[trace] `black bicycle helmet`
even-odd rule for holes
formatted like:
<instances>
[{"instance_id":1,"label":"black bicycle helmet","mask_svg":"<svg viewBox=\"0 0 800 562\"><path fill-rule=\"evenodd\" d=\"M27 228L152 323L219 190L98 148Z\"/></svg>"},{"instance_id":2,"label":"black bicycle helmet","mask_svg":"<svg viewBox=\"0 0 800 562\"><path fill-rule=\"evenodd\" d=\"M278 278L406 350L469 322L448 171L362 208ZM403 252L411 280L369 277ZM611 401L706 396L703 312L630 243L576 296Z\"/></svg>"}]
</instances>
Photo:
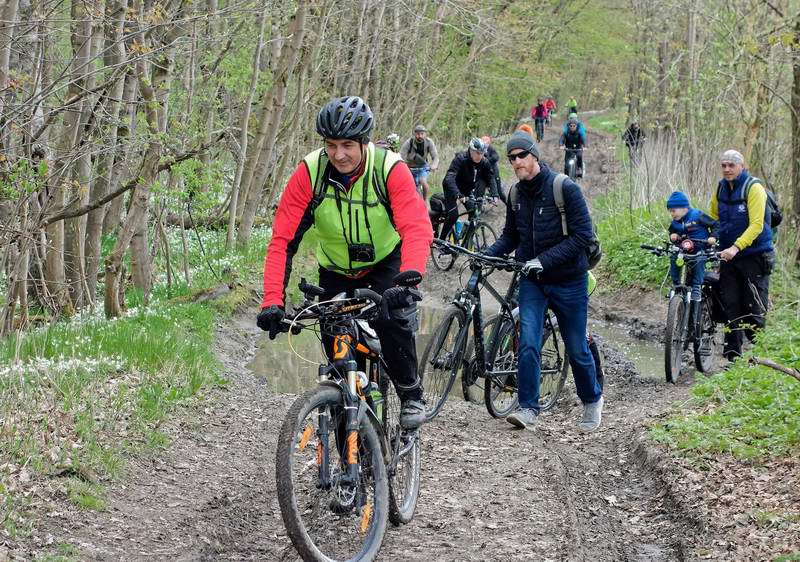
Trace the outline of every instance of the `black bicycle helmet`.
<instances>
[{"instance_id":1,"label":"black bicycle helmet","mask_svg":"<svg viewBox=\"0 0 800 562\"><path fill-rule=\"evenodd\" d=\"M345 139L362 141L367 140L374 124L373 114L368 105L359 96L347 96L332 100L320 110L316 122L316 130L324 139Z\"/></svg>"}]
</instances>

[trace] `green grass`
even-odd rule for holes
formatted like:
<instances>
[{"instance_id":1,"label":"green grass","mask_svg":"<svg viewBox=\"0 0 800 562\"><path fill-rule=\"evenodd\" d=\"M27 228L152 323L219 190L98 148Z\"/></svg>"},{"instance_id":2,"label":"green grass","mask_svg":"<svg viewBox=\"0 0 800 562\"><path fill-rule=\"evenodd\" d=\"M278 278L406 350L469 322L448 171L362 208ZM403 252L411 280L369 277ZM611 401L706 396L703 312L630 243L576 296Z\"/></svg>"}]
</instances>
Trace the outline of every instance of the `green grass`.
<instances>
[{"instance_id":1,"label":"green grass","mask_svg":"<svg viewBox=\"0 0 800 562\"><path fill-rule=\"evenodd\" d=\"M750 366L744 358L727 370L701 380L692 388L693 405L688 412L678 413L667 421L651 428L651 437L690 455L709 453L729 453L740 458L759 458L795 454L800 444L800 383L793 378L768 368ZM769 313L767 328L757 339L755 346L748 355L767 357L790 367L800 368L800 317L798 313L798 301L785 298L798 289L787 286L778 276L773 286L775 295L779 295L778 305Z\"/></svg>"},{"instance_id":2,"label":"green grass","mask_svg":"<svg viewBox=\"0 0 800 562\"><path fill-rule=\"evenodd\" d=\"M628 212L622 196L613 194L596 199L594 204L598 235L603 249L603 258L600 264L600 272L612 281L611 285L617 287L629 287L658 288L666 278L669 265L668 258L657 257L641 249L640 245L662 246L667 240L668 217L662 206L654 204L649 207Z\"/></svg>"},{"instance_id":3,"label":"green grass","mask_svg":"<svg viewBox=\"0 0 800 562\"><path fill-rule=\"evenodd\" d=\"M613 134L617 136L621 135L627 128L627 108L617 108L589 117L587 124L587 128Z\"/></svg>"},{"instance_id":4,"label":"green grass","mask_svg":"<svg viewBox=\"0 0 800 562\"><path fill-rule=\"evenodd\" d=\"M774 562L800 562L800 551L791 554L778 556Z\"/></svg>"}]
</instances>

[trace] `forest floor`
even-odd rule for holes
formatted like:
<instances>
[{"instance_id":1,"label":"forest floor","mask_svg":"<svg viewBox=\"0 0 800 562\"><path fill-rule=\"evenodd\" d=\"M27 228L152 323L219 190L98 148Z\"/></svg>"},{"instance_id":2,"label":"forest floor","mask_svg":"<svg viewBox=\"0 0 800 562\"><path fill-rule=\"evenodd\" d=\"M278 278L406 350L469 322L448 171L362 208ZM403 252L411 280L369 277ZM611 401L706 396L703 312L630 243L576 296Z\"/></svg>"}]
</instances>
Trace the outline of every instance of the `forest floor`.
<instances>
[{"instance_id":1,"label":"forest floor","mask_svg":"<svg viewBox=\"0 0 800 562\"><path fill-rule=\"evenodd\" d=\"M506 421L490 419L483 406L452 399L438 418L423 429L421 492L414 520L404 527L388 529L380 555L380 560L470 560L665 561L697 559L694 546L703 528L681 497L676 497L660 464L659 452L644 437L645 425L664 415L675 401L687 400L690 378L672 386L642 372L637 364L612 344L603 342L606 372L605 410L601 429L590 435L579 433L577 425L582 409L570 381L555 410L543 415L536 432L515 431ZM126 477L109 487L104 511L82 510L65 500L54 499L43 509L35 533L9 550L0 549L0 558L56 560L154 560L175 561L294 560L298 558L285 532L277 501L274 471L276 442L283 416L296 395L272 392L266 378L246 368L260 346L271 345L253 324L258 301L254 299L239 315L218 325L215 349L230 383L162 428L172 444L156 456L135 458L128 463ZM638 294L594 299L592 317L657 342L664 304L648 295ZM613 155L613 140L597 135L589 157L591 175L582 184L590 198L611 188L619 169ZM426 305L443 308L454 291L457 273L428 275ZM561 162L555 125L544 142L545 159ZM501 227L503 214L500 206L489 215ZM40 556L44 553L63 553L63 558Z\"/></svg>"}]
</instances>

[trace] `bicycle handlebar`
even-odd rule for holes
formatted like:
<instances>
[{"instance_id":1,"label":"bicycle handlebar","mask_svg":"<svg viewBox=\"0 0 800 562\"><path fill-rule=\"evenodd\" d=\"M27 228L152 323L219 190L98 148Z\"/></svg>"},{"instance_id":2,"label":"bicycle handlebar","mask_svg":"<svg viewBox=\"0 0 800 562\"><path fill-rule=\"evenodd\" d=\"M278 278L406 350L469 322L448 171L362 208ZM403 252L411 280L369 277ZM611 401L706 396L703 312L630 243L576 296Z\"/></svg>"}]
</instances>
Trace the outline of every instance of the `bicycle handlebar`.
<instances>
[{"instance_id":1,"label":"bicycle handlebar","mask_svg":"<svg viewBox=\"0 0 800 562\"><path fill-rule=\"evenodd\" d=\"M362 288L354 290L354 298L364 298L373 302L376 306L380 306L382 300L382 296L374 291L370 289L366 288Z\"/></svg>"},{"instance_id":2,"label":"bicycle handlebar","mask_svg":"<svg viewBox=\"0 0 800 562\"><path fill-rule=\"evenodd\" d=\"M521 271L524 264L515 260L506 258L490 256L471 251L461 246L455 245L440 239L434 239L433 244L448 253L455 254L459 253L465 255L474 263L508 271Z\"/></svg>"},{"instance_id":3,"label":"bicycle handlebar","mask_svg":"<svg viewBox=\"0 0 800 562\"><path fill-rule=\"evenodd\" d=\"M684 252L678 245L668 245L664 247L658 247L642 244L640 248L660 257L669 254L676 254ZM684 259L697 259L700 257L705 257L714 260L720 260L720 253L712 249L707 249L691 253L684 253ZM696 240L699 242L706 242L702 240Z\"/></svg>"}]
</instances>

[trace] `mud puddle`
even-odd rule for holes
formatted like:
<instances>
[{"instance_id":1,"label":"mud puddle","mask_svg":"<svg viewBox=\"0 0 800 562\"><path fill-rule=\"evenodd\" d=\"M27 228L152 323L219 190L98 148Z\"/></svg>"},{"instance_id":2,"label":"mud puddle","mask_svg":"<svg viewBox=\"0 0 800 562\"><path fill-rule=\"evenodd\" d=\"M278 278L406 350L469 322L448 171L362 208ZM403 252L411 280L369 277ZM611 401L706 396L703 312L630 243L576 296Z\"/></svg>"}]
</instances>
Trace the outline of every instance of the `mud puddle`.
<instances>
[{"instance_id":1,"label":"mud puddle","mask_svg":"<svg viewBox=\"0 0 800 562\"><path fill-rule=\"evenodd\" d=\"M660 381L664 379L664 345L658 342L645 341L630 336L625 326L605 321L591 319L590 328L593 333L599 336L608 344L620 352L635 365L638 375L647 379L655 379Z\"/></svg>"},{"instance_id":2,"label":"mud puddle","mask_svg":"<svg viewBox=\"0 0 800 562\"><path fill-rule=\"evenodd\" d=\"M257 377L264 380L268 389L277 394L299 394L317 385L318 365L325 360L317 334L310 331L305 331L300 334L289 337L283 336L281 342L270 342L266 334L259 337L256 354L246 368ZM420 326L417 335L417 354L421 356L433 332L443 317L445 310L443 306L425 305L420 307Z\"/></svg>"}]
</instances>

